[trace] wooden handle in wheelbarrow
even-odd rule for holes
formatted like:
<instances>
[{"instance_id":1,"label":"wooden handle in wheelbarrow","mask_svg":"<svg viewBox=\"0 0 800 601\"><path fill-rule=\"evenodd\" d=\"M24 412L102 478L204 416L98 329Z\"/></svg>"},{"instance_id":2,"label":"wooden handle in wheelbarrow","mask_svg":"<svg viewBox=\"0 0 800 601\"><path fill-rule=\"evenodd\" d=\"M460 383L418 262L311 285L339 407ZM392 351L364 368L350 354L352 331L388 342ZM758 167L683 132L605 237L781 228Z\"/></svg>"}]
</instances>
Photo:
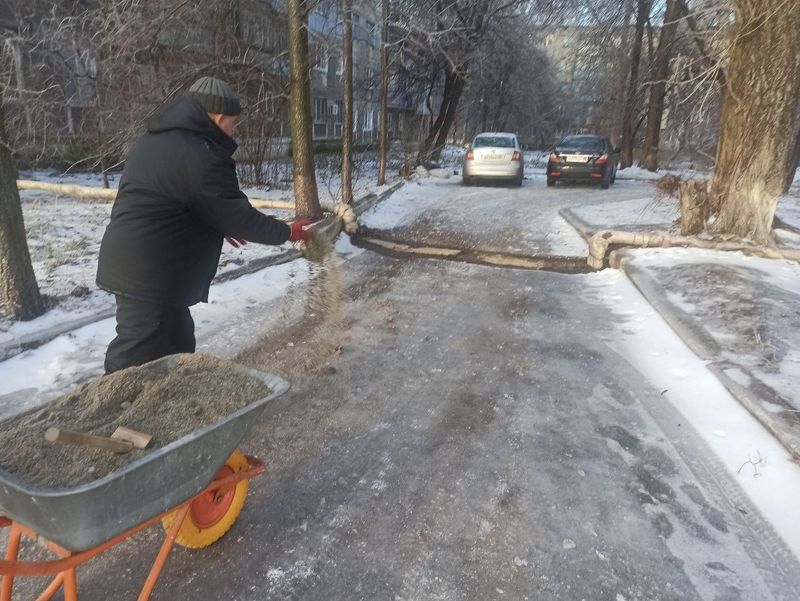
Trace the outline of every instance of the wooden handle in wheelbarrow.
<instances>
[{"instance_id":1,"label":"wooden handle in wheelbarrow","mask_svg":"<svg viewBox=\"0 0 800 601\"><path fill-rule=\"evenodd\" d=\"M105 437L96 436L73 431L52 427L45 432L45 439L50 442L93 448L110 451L119 454L125 454L132 450L134 446L132 442L128 441Z\"/></svg>"}]
</instances>

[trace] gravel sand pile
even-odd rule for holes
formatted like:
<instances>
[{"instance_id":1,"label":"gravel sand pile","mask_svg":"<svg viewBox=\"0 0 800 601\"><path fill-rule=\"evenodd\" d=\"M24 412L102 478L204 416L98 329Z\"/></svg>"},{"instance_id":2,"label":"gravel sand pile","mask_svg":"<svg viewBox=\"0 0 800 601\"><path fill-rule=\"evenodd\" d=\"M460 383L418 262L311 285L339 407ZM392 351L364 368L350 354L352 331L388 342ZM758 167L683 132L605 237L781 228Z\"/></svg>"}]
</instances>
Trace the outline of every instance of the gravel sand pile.
<instances>
[{"instance_id":1,"label":"gravel sand pile","mask_svg":"<svg viewBox=\"0 0 800 601\"><path fill-rule=\"evenodd\" d=\"M254 378L237 364L204 355L181 355L178 364L172 369L158 373L139 367L130 368L86 383L42 408L0 422L0 468L26 482L49 488L66 488L93 481L121 468L148 453L216 421L269 394L270 390L264 383ZM119 455L107 451L50 443L44 440L44 432L52 426L102 436L110 436L119 425L153 435L148 448Z\"/></svg>"}]
</instances>

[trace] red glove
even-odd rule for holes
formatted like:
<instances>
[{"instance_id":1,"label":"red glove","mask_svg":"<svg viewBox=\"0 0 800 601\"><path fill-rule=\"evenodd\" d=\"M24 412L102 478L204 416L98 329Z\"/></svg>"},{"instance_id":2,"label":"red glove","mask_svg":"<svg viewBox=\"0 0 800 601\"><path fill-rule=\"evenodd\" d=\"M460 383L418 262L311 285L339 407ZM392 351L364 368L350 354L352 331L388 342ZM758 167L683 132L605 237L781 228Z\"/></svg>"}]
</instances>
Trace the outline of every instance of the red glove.
<instances>
[{"instance_id":1,"label":"red glove","mask_svg":"<svg viewBox=\"0 0 800 601\"><path fill-rule=\"evenodd\" d=\"M229 244L235 248L238 248L247 244L246 240L230 237L226 237L225 239Z\"/></svg>"},{"instance_id":2,"label":"red glove","mask_svg":"<svg viewBox=\"0 0 800 601\"><path fill-rule=\"evenodd\" d=\"M303 219L294 221L290 224L291 230L291 234L289 238L290 242L304 241L310 238L312 233L310 228L311 222L308 220Z\"/></svg>"}]
</instances>

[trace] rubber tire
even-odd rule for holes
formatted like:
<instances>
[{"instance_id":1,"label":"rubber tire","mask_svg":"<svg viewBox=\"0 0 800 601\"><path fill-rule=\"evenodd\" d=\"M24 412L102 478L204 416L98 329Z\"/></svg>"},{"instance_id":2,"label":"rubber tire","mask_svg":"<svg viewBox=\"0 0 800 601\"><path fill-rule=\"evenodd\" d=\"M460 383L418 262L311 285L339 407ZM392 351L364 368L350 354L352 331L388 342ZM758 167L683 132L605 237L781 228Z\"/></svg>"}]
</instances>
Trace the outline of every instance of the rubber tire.
<instances>
[{"instance_id":1,"label":"rubber tire","mask_svg":"<svg viewBox=\"0 0 800 601\"><path fill-rule=\"evenodd\" d=\"M612 185L615 184L616 181L617 171L618 170L614 169L610 182Z\"/></svg>"},{"instance_id":2,"label":"rubber tire","mask_svg":"<svg viewBox=\"0 0 800 601\"><path fill-rule=\"evenodd\" d=\"M521 176L520 176L513 182L514 187L518 188L522 187L524 178Z\"/></svg>"},{"instance_id":3,"label":"rubber tire","mask_svg":"<svg viewBox=\"0 0 800 601\"><path fill-rule=\"evenodd\" d=\"M198 549L207 547L214 543L227 533L236 521L243 507L248 492L249 484L248 480L243 480L235 485L232 501L225 514L214 524L205 528L199 527L193 522L191 510L187 515L178 532L175 543L186 548ZM236 473L248 468L247 457L236 449L224 464ZM162 525L166 532L172 527L176 514L172 513L162 518Z\"/></svg>"},{"instance_id":4,"label":"rubber tire","mask_svg":"<svg viewBox=\"0 0 800 601\"><path fill-rule=\"evenodd\" d=\"M554 187L556 184L556 180L553 178L548 177L547 180L547 186L550 187Z\"/></svg>"}]
</instances>

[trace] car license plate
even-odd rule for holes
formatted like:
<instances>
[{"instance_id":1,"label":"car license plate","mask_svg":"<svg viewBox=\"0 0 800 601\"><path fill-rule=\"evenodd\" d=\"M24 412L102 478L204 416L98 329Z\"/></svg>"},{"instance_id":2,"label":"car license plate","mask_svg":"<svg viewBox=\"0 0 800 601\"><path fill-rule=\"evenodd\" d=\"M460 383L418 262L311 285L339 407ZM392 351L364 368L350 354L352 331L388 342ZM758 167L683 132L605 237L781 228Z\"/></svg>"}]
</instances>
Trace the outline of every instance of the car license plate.
<instances>
[{"instance_id":1,"label":"car license plate","mask_svg":"<svg viewBox=\"0 0 800 601\"><path fill-rule=\"evenodd\" d=\"M588 155L579 155L567 155L566 158L567 162L572 163L584 163L588 162Z\"/></svg>"},{"instance_id":2,"label":"car license plate","mask_svg":"<svg viewBox=\"0 0 800 601\"><path fill-rule=\"evenodd\" d=\"M491 153L489 154L484 154L482 158L486 160L500 160L504 159L504 155L495 153Z\"/></svg>"}]
</instances>

